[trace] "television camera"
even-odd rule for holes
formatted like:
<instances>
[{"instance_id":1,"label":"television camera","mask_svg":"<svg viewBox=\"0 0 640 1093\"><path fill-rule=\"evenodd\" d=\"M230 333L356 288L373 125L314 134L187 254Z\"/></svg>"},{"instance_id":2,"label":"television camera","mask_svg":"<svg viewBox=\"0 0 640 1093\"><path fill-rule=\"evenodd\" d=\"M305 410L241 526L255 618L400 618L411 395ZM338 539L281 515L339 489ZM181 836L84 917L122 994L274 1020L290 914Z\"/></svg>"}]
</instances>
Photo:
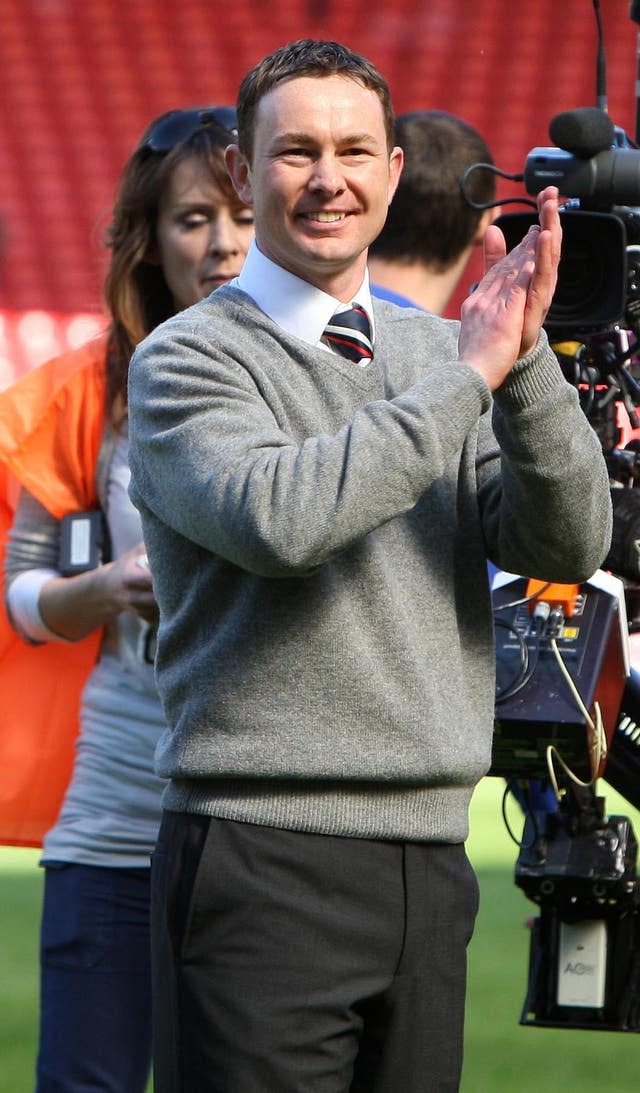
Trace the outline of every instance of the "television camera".
<instances>
[{"instance_id":1,"label":"television camera","mask_svg":"<svg viewBox=\"0 0 640 1093\"><path fill-rule=\"evenodd\" d=\"M528 154L522 176L528 193L535 194L551 183L558 186L562 195L569 195L561 211L563 241L557 288L544 324L566 377L577 387L583 408L599 436L612 478L625 484L640 476L640 462L635 445L620 449L621 413L625 411L631 430L640 427L637 408L640 404L640 367L637 349L640 327L640 152L599 108L584 108L557 115L550 124L550 136L561 145L555 148L535 148ZM505 234L508 249L518 242L535 219L535 213L506 213L495 221Z\"/></svg>"},{"instance_id":2,"label":"television camera","mask_svg":"<svg viewBox=\"0 0 640 1093\"><path fill-rule=\"evenodd\" d=\"M628 817L607 814L596 784L602 777L635 808L640 808L640 673L629 666L629 613L632 630L640 627L640 441L632 436L640 424L640 152L600 107L564 112L551 121L550 136L556 146L532 149L521 174L509 176L487 164L476 164L462 177L481 167L524 183L529 195L556 184L562 196L563 241L557 288L544 325L565 377L577 388L582 408L599 437L609 470L614 508L614 537L605 568L582 586L553 585L515 575L501 575L493 586L497 682L491 775L504 778L524 810L523 830L519 845L514 882L540 910L531 931L528 987L519 1023L524 1025L640 1032L640 879L637 874L637 840ZM526 233L537 213L502 214L497 220L511 249ZM524 202L535 207L531 199L514 198L494 203Z\"/></svg>"}]
</instances>

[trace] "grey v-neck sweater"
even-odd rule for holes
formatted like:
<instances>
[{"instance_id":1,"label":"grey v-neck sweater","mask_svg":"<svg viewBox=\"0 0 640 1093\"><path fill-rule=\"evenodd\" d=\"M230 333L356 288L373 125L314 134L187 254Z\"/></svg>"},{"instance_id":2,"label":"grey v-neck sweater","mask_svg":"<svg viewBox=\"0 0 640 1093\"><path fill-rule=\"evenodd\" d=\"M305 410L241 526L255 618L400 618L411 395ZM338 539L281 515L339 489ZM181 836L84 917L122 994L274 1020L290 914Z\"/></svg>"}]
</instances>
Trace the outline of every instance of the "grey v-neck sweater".
<instances>
[{"instance_id":1,"label":"grey v-neck sweater","mask_svg":"<svg viewBox=\"0 0 640 1093\"><path fill-rule=\"evenodd\" d=\"M286 334L239 289L228 287L157 328L138 348L130 369L130 456L133 500L140 510L161 616L156 675L168 725L157 750L157 771L172 780L163 800L166 808L300 830L376 838L459 841L467 835L467 808L473 787L489 767L494 701L493 638L485 559L516 572L562 581L586 580L606 555L610 532L610 493L600 446L545 341L514 369L493 402L484 380L457 360L457 324L375 300L375 358L364 370Z\"/></svg>"}]
</instances>

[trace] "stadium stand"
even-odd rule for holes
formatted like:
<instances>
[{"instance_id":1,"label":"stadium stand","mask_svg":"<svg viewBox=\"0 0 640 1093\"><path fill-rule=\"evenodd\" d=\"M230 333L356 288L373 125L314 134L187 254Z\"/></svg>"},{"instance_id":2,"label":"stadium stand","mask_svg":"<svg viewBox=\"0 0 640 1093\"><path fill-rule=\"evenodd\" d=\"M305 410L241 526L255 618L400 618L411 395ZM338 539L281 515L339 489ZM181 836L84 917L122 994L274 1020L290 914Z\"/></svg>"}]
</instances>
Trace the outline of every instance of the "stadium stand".
<instances>
[{"instance_id":1,"label":"stadium stand","mask_svg":"<svg viewBox=\"0 0 640 1093\"><path fill-rule=\"evenodd\" d=\"M55 353L68 325L88 314L100 322L104 256L103 237L115 184L126 155L151 116L174 105L233 101L242 75L261 55L287 40L303 36L340 38L369 56L389 77L397 111L426 107L448 110L466 118L487 137L499 165L510 171L521 170L528 150L549 143L548 122L558 111L595 103L596 29L591 0L537 0L536 4L516 6L511 0L428 0L276 0L267 6L260 0L240 0L227 6L201 0L7 0L0 0L0 308L6 312L0 354L17 372L41 360L40 346L52 346ZM606 49L609 113L634 136L636 31L626 0L608 0L603 12ZM32 315L52 312L49 323ZM37 331L25 339L23 330Z\"/></svg>"}]
</instances>

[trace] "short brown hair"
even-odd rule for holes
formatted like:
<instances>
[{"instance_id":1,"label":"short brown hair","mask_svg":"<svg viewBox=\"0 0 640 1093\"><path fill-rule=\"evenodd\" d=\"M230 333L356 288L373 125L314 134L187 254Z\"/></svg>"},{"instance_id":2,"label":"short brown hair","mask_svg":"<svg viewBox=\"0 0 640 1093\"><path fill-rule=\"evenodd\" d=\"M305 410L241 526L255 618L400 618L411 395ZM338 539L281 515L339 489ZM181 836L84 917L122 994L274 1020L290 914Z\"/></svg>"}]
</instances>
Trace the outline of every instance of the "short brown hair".
<instances>
[{"instance_id":1,"label":"short brown hair","mask_svg":"<svg viewBox=\"0 0 640 1093\"><path fill-rule=\"evenodd\" d=\"M370 247L370 254L382 259L411 262L420 261L442 271L450 267L471 243L477 231L483 212L472 208L463 197L460 180L466 169L474 163L494 163L489 149L481 134L459 117L437 110L413 111L399 116L395 124L395 141L404 151L403 170L382 231ZM495 175L489 171L477 170L467 181L465 191L474 202L480 204L494 201L496 188Z\"/></svg>"},{"instance_id":2,"label":"short brown hair","mask_svg":"<svg viewBox=\"0 0 640 1093\"><path fill-rule=\"evenodd\" d=\"M279 83L296 78L340 75L351 79L376 93L381 104L389 151L393 148L393 110L389 86L383 76L367 59L347 47L336 42L310 39L301 39L281 47L260 61L244 78L239 89L237 107L239 147L249 163L252 157L256 110L262 97Z\"/></svg>"}]
</instances>

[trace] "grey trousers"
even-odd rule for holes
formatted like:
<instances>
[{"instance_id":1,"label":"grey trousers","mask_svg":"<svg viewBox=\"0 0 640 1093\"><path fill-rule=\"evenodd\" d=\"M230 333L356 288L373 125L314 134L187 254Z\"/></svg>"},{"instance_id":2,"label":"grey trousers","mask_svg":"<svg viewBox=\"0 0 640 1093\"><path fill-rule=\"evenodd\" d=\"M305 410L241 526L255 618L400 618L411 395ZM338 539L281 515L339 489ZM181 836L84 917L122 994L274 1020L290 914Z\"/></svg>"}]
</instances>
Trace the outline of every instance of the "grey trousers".
<instances>
[{"instance_id":1,"label":"grey trousers","mask_svg":"<svg viewBox=\"0 0 640 1093\"><path fill-rule=\"evenodd\" d=\"M154 1032L154 1086L156 1093L454 1093L459 1087L462 1056L467 947L477 912L478 886L462 845L386 842L299 833L185 814L165 813L152 866L152 940Z\"/></svg>"}]
</instances>

